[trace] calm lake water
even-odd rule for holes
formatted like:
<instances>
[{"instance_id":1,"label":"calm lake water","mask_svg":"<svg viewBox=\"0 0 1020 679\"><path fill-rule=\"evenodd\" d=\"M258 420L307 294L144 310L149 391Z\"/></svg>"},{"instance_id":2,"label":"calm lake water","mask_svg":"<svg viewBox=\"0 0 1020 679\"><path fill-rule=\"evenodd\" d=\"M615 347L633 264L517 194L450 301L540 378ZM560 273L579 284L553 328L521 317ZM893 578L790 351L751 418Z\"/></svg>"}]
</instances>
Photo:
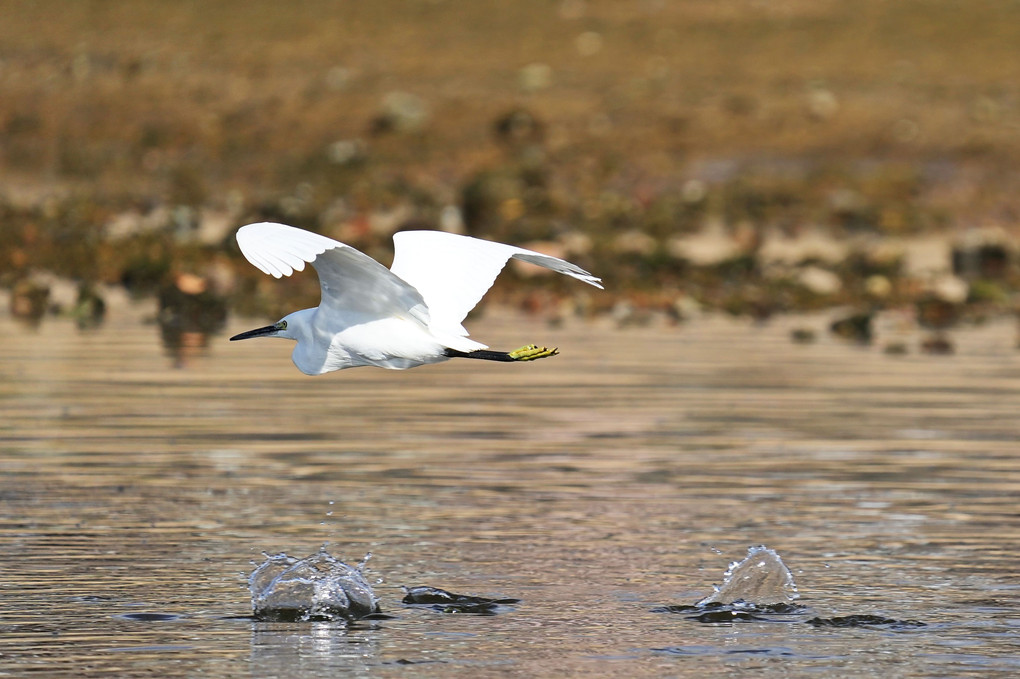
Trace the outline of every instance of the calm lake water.
<instances>
[{"instance_id":1,"label":"calm lake water","mask_svg":"<svg viewBox=\"0 0 1020 679\"><path fill-rule=\"evenodd\" d=\"M778 320L767 325L710 317L675 327L615 329L605 320L553 328L527 318L481 318L471 323L475 336L503 350L534 342L560 346L562 356L526 365L459 361L402 372L360 369L309 379L292 366L285 340L227 343L227 335L262 323L239 321L178 362L166 357L156 328L123 311L96 332L78 332L68 320L49 319L35 332L2 318L0 364L0 675L155 676L699 676L758 671L787 676L1015 676L1020 673L1020 359L1014 322L955 331L955 356L921 356L910 333L907 357L839 343L822 332L811 346L790 343L792 326L826 327L825 317ZM246 577L265 551L307 556L328 541L330 553L353 564L372 551L367 574L391 619L356 623L263 623L252 620ZM712 591L728 565L759 543L778 550L796 578L804 613L747 623L705 624L654 608L694 602ZM494 616L448 614L402 607L400 586L429 585L467 594L522 599ZM807 618L870 615L925 624L815 627Z\"/></svg>"}]
</instances>

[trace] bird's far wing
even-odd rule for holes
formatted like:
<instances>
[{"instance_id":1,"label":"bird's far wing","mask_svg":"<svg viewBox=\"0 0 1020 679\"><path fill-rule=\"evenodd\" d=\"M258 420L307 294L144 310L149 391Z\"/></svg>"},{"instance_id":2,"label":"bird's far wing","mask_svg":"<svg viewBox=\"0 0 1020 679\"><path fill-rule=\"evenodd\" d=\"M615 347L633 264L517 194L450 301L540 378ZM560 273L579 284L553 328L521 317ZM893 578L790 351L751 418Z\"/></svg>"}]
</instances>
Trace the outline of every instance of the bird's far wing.
<instances>
[{"instance_id":1,"label":"bird's far wing","mask_svg":"<svg viewBox=\"0 0 1020 679\"><path fill-rule=\"evenodd\" d=\"M324 236L281 224L264 222L243 226L238 230L236 237L241 250L248 261L264 272L278 278L303 270L306 263L311 263L318 273L322 296L320 307L336 312L356 313L369 319L393 315L408 314L429 325L429 314L422 295L415 289L372 258L347 245Z\"/></svg>"},{"instance_id":2,"label":"bird's far wing","mask_svg":"<svg viewBox=\"0 0 1020 679\"><path fill-rule=\"evenodd\" d=\"M428 305L431 321L431 327L460 335L467 334L460 322L485 294L510 258L517 258L581 280L601 289L600 280L577 266L560 259L509 245L439 231L406 231L394 234L395 252L391 271L418 290Z\"/></svg>"}]
</instances>

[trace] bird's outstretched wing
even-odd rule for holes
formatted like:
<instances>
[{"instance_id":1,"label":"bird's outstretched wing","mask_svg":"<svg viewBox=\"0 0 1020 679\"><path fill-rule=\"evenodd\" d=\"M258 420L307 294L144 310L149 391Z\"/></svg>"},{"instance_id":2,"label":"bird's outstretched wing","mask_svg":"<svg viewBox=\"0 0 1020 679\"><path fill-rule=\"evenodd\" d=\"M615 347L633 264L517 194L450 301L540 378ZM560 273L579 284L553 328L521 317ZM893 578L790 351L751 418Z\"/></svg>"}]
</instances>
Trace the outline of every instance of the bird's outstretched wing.
<instances>
[{"instance_id":1,"label":"bird's outstretched wing","mask_svg":"<svg viewBox=\"0 0 1020 679\"><path fill-rule=\"evenodd\" d=\"M240 227L236 235L241 251L248 261L264 272L278 278L303 270L306 263L311 263L318 273L322 296L320 307L338 313L333 317L348 319L347 325L393 315L409 315L429 326L429 313L420 292L372 258L347 245L324 236L278 223L261 222Z\"/></svg>"},{"instance_id":2,"label":"bird's outstretched wing","mask_svg":"<svg viewBox=\"0 0 1020 679\"><path fill-rule=\"evenodd\" d=\"M509 259L517 258L578 279L601 289L600 279L564 260L513 246L439 231L406 231L394 234L395 252L391 271L418 290L428 305L432 328L455 334L467 335L461 322L491 286Z\"/></svg>"}]
</instances>

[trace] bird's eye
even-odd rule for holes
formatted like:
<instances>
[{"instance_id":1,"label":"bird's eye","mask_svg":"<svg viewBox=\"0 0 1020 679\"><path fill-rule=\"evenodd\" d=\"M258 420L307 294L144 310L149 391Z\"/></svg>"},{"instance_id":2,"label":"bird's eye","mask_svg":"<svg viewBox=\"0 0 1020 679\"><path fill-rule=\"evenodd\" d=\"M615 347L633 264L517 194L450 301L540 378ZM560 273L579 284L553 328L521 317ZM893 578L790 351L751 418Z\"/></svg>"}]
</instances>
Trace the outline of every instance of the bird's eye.
<instances>
[{"instance_id":1,"label":"bird's eye","mask_svg":"<svg viewBox=\"0 0 1020 679\"><path fill-rule=\"evenodd\" d=\"M284 330L287 328L287 321L284 320L279 322L279 329Z\"/></svg>"}]
</instances>

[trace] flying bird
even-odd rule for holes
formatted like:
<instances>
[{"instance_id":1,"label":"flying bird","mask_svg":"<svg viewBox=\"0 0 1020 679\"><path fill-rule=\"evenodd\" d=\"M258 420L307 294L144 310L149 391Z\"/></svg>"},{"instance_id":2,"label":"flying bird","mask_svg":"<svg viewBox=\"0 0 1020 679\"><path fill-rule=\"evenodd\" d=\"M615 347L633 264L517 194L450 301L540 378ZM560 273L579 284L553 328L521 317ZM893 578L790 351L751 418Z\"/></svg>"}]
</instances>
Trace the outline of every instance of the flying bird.
<instances>
[{"instance_id":1,"label":"flying bird","mask_svg":"<svg viewBox=\"0 0 1020 679\"><path fill-rule=\"evenodd\" d=\"M259 337L281 337L297 341L291 359L302 372L313 375L360 366L406 369L458 357L498 361L528 361L555 355L559 350L530 345L508 352L489 350L487 346L470 338L461 322L491 286L510 258L526 261L572 277L601 289L601 279L564 260L513 246L439 231L409 231L394 233L395 255L390 269L352 247L319 234L276 223L261 222L240 227L235 237L246 259L265 273L280 278L302 270L309 262L317 272L322 293L319 307L292 312L276 323L232 336L231 341Z\"/></svg>"}]
</instances>

